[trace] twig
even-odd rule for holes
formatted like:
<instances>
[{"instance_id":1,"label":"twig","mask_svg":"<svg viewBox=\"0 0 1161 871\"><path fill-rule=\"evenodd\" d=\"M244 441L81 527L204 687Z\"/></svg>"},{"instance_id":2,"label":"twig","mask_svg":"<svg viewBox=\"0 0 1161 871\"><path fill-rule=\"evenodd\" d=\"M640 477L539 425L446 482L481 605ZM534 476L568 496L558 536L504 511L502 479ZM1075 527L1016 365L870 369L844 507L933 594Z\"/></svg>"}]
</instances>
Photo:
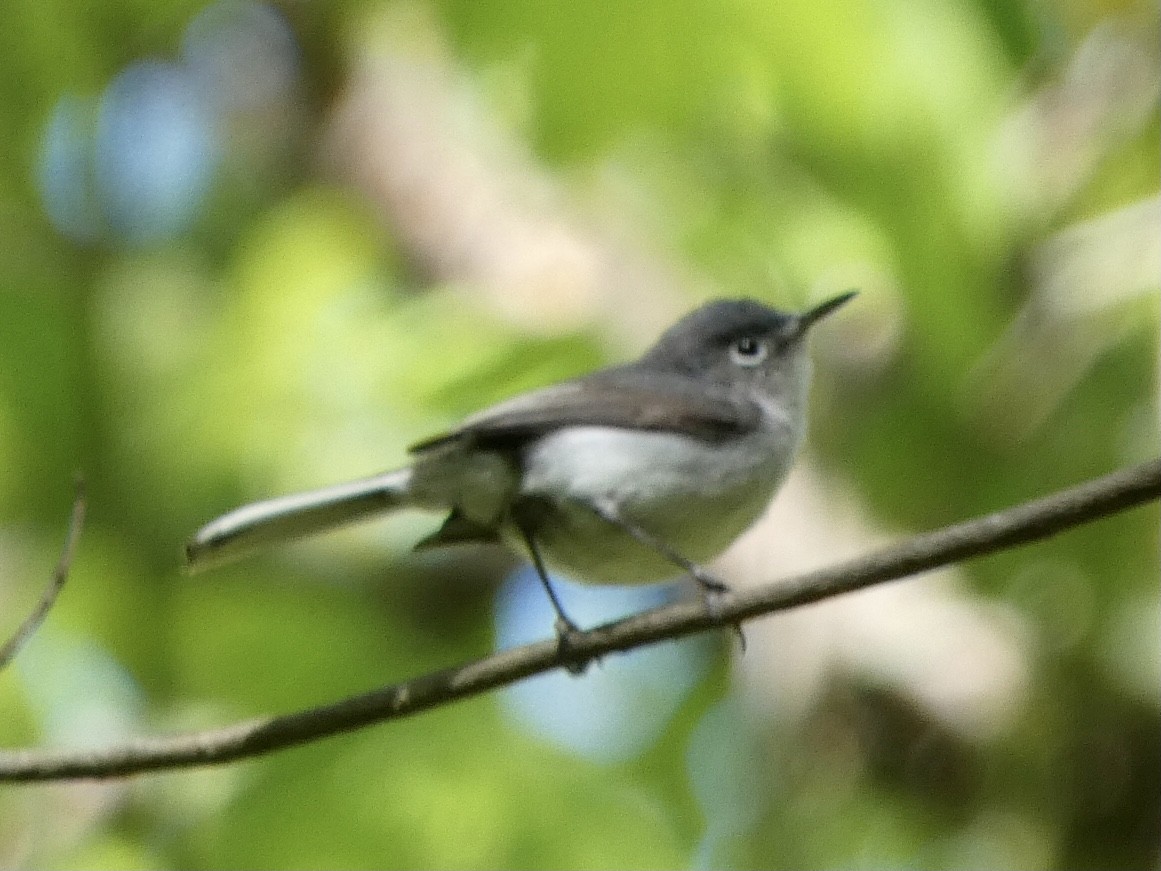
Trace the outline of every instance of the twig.
<instances>
[{"instance_id":1,"label":"twig","mask_svg":"<svg viewBox=\"0 0 1161 871\"><path fill-rule=\"evenodd\" d=\"M52 579L36 606L6 643L0 649L0 671L7 667L19 651L39 628L67 581L84 522L86 507L83 478L78 477L75 486L75 495L65 541L62 551L53 572Z\"/></svg>"},{"instance_id":2,"label":"twig","mask_svg":"<svg viewBox=\"0 0 1161 871\"><path fill-rule=\"evenodd\" d=\"M722 596L711 617L701 602L680 602L575 635L563 656L554 640L541 641L331 704L284 715L254 719L223 728L175 736L144 739L104 750L60 751L25 750L0 753L0 782L115 777L155 770L221 763L255 756L413 714L489 691L532 675L618 651L622 651L813 602L961 560L1044 539L1069 528L1161 498L1161 459L990 515L914 537L868 556L747 591Z\"/></svg>"}]
</instances>

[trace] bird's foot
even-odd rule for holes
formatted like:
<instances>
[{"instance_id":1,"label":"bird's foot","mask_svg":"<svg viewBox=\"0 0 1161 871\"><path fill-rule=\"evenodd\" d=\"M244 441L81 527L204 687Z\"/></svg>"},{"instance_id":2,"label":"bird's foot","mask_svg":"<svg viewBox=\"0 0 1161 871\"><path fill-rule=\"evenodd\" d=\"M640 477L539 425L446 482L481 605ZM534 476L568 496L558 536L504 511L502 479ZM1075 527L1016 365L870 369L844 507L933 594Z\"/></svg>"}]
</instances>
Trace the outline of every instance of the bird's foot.
<instances>
[{"instance_id":1,"label":"bird's foot","mask_svg":"<svg viewBox=\"0 0 1161 871\"><path fill-rule=\"evenodd\" d=\"M575 639L582 631L570 620L562 614L555 619L554 628L557 639L557 647L558 657L563 659L571 654L575 647ZM571 675L578 676L583 675L591 662L599 659L596 657L588 657L567 663L564 667Z\"/></svg>"},{"instance_id":2,"label":"bird's foot","mask_svg":"<svg viewBox=\"0 0 1161 871\"><path fill-rule=\"evenodd\" d=\"M730 587L700 567L696 566L691 570L691 574L700 587L702 598L709 616L716 622L722 622L720 603L721 597L731 592ZM730 626L739 644L742 653L745 653L747 647L746 638L740 622L730 622Z\"/></svg>"}]
</instances>

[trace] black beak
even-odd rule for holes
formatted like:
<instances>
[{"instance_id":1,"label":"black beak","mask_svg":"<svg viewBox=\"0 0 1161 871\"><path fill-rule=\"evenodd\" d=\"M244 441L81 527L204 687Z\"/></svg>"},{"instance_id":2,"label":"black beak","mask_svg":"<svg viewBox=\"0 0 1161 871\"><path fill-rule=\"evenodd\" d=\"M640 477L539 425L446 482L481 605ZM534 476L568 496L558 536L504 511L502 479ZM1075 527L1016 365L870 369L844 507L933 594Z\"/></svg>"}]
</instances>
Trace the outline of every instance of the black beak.
<instances>
[{"instance_id":1,"label":"black beak","mask_svg":"<svg viewBox=\"0 0 1161 871\"><path fill-rule=\"evenodd\" d=\"M827 300L798 316L798 321L796 334L800 336L806 333L809 328L819 321L828 316L858 295L858 291L852 290Z\"/></svg>"}]
</instances>

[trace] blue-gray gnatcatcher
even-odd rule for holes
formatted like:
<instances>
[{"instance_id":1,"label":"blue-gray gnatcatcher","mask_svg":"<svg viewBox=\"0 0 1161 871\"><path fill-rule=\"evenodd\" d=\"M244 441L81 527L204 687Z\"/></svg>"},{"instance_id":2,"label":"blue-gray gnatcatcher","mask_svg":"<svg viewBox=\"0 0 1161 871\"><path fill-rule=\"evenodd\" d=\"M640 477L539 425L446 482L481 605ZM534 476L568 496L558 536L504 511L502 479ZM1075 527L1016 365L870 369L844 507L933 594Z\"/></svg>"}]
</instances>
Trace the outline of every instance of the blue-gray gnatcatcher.
<instances>
[{"instance_id":1,"label":"blue-gray gnatcatcher","mask_svg":"<svg viewBox=\"0 0 1161 871\"><path fill-rule=\"evenodd\" d=\"M215 519L198 531L185 550L190 568L221 562L255 549L404 507L448 513L441 527L417 546L500 541L529 556L558 615L557 630L562 642L575 628L562 609L546 573L550 566L573 578L594 583L650 583L688 571L707 592L724 588L699 566L720 553L760 516L786 475L804 434L810 363L805 340L811 326L856 296L850 291L800 314L783 313L751 300L720 300L702 306L671 327L639 360L517 396L468 417L458 428L413 446L411 465L361 480L246 505Z\"/></svg>"}]
</instances>

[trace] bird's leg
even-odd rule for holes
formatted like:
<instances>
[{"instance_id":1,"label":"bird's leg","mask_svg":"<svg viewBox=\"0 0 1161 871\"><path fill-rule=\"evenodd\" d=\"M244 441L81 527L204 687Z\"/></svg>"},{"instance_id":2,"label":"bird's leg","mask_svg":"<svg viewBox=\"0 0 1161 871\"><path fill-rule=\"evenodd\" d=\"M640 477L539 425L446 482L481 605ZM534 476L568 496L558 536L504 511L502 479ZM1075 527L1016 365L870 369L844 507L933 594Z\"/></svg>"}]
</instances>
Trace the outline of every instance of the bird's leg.
<instances>
[{"instance_id":1,"label":"bird's leg","mask_svg":"<svg viewBox=\"0 0 1161 871\"><path fill-rule=\"evenodd\" d=\"M683 556L664 541L624 516L614 501L610 499L579 502L602 520L624 531L641 544L657 553L671 563L687 572L698 584L708 612L715 620L720 619L716 597L730 591L729 587L698 564ZM744 653L746 646L746 640L740 623L732 623L732 627Z\"/></svg>"},{"instance_id":2,"label":"bird's leg","mask_svg":"<svg viewBox=\"0 0 1161 871\"><path fill-rule=\"evenodd\" d=\"M643 545L653 550L671 563L687 572L695 579L705 592L719 593L728 592L730 588L711 574L698 564L688 559L672 548L665 542L624 516L612 500L594 500L582 503L601 519L625 532Z\"/></svg>"},{"instance_id":3,"label":"bird's leg","mask_svg":"<svg viewBox=\"0 0 1161 871\"><path fill-rule=\"evenodd\" d=\"M580 631L567 615L550 581L546 568L532 532L525 524L517 523L516 526L520 533L529 552L532 563L556 614L554 628L558 642L558 649L561 654L567 653L571 645L571 638ZM565 666L571 674L581 675L586 669L590 660L586 659Z\"/></svg>"}]
</instances>

